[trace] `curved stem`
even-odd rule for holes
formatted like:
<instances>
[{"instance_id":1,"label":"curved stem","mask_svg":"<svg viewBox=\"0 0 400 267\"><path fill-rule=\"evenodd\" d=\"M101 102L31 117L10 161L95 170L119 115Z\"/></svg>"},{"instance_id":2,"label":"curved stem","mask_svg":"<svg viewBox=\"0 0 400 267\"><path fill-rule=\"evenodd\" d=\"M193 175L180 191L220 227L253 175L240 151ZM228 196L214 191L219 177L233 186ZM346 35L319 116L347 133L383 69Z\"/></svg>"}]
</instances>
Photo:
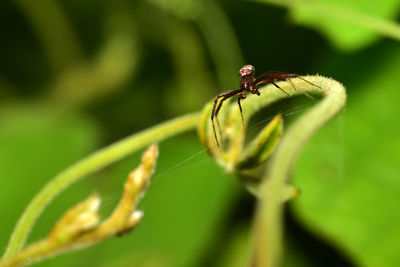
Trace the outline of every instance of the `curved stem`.
<instances>
[{"instance_id":1,"label":"curved stem","mask_svg":"<svg viewBox=\"0 0 400 267\"><path fill-rule=\"evenodd\" d=\"M344 105L346 100L345 88L339 83L331 79L315 76L311 77L304 77L309 81L321 87L321 88L305 84L302 91L309 93L316 93L324 95L323 99L310 110L303 115L296 121L292 125L285 133L271 161L268 169L265 174L261 188L261 197L257 213L256 220L255 259L257 267L274 267L279 266L281 253L282 225L282 209L281 200L291 167L294 162L296 156L300 151L303 146L312 135L316 131L331 119L334 115L338 113ZM283 90L290 90L290 84L289 86ZM295 86L299 89L299 85Z\"/></svg>"},{"instance_id":2,"label":"curved stem","mask_svg":"<svg viewBox=\"0 0 400 267\"><path fill-rule=\"evenodd\" d=\"M177 134L187 130L192 129L196 126L200 117L200 113L195 113L183 116L162 124L153 127L128 137L96 152L92 154L63 171L53 178L36 196L30 203L19 220L10 239L4 258L8 257L21 249L34 223L40 214L52 199L73 183L82 178L113 163L153 142L158 141Z\"/></svg>"}]
</instances>

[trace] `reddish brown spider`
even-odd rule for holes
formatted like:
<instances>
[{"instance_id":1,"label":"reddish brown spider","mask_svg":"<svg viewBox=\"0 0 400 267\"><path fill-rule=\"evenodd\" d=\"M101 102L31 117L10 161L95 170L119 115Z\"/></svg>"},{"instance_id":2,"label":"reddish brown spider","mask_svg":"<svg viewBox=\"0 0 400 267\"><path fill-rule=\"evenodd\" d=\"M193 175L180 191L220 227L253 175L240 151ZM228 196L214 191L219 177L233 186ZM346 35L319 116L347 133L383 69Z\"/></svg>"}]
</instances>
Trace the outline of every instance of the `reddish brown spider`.
<instances>
[{"instance_id":1,"label":"reddish brown spider","mask_svg":"<svg viewBox=\"0 0 400 267\"><path fill-rule=\"evenodd\" d=\"M214 117L217 121L218 127L220 128L218 123L217 116L222 106L223 102L233 96L238 94L238 104L241 116L243 126L244 128L244 122L242 109L240 101L246 98L246 93L249 92L253 94L260 95L260 93L257 88L258 85L270 83L287 95L290 95L275 83L275 81L289 81L291 84L294 90L296 90L290 78L298 78L312 85L320 88L320 87L306 80L300 76L296 74L290 74L282 72L275 71L267 72L256 78L254 76L255 68L251 65L244 65L239 71L239 76L241 77L240 88L241 89L223 92L217 95L215 99L212 111L211 116L212 125L217 146L219 146L219 144L215 128ZM217 101L222 98L219 102Z\"/></svg>"}]
</instances>

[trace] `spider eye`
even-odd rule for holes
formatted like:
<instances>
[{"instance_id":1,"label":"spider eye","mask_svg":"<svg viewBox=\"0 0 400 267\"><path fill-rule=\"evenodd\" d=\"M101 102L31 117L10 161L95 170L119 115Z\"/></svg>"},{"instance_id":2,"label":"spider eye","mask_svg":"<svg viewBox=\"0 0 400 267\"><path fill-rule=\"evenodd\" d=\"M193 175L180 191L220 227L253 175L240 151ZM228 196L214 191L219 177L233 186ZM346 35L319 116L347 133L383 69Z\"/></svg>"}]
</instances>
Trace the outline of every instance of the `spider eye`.
<instances>
[{"instance_id":1,"label":"spider eye","mask_svg":"<svg viewBox=\"0 0 400 267\"><path fill-rule=\"evenodd\" d=\"M246 76L254 74L255 68L251 65L246 65L242 67L239 71L239 76L242 78Z\"/></svg>"}]
</instances>

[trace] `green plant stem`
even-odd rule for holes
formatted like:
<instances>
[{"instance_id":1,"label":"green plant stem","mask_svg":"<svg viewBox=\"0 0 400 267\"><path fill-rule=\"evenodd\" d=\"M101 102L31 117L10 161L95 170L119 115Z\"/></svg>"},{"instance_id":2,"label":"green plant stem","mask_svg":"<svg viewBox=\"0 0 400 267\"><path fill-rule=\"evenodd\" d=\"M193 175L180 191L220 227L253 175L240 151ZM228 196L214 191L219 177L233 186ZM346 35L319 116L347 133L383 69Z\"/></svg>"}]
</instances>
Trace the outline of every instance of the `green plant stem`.
<instances>
[{"instance_id":1,"label":"green plant stem","mask_svg":"<svg viewBox=\"0 0 400 267\"><path fill-rule=\"evenodd\" d=\"M40 214L53 198L74 182L121 159L126 156L152 143L194 128L196 127L201 113L195 113L186 115L161 124L148 129L128 137L96 152L73 165L56 176L42 189L30 203L19 220L14 230L5 253L4 258L14 254L22 248L29 233L34 223Z\"/></svg>"},{"instance_id":2,"label":"green plant stem","mask_svg":"<svg viewBox=\"0 0 400 267\"><path fill-rule=\"evenodd\" d=\"M282 204L281 200L288 177L296 156L300 151L302 147L312 135L315 132L332 118L336 114L341 110L345 103L346 99L346 94L343 85L331 79L315 76L311 77L304 77L309 81L322 87L320 88L309 85L301 90L310 93L324 95L323 99L310 110L296 120L284 134L267 170L260 188L261 192L261 197L256 217L255 258L257 267L274 267L279 266L281 254L282 226ZM290 88L281 87L285 90L289 90Z\"/></svg>"},{"instance_id":3,"label":"green plant stem","mask_svg":"<svg viewBox=\"0 0 400 267\"><path fill-rule=\"evenodd\" d=\"M93 245L106 239L118 235L122 235L134 229L141 220L143 213L135 208L141 197L145 192L153 175L158 155L158 144L153 144L143 153L141 162L139 166L129 174L124 186L124 191L120 201L110 216L101 223L99 221L98 209L100 205L100 198L96 193L75 205L64 213L53 227L46 239L33 243L5 259L0 262L0 267L12 267L28 265L34 262L41 261L57 254Z\"/></svg>"},{"instance_id":4,"label":"green plant stem","mask_svg":"<svg viewBox=\"0 0 400 267\"><path fill-rule=\"evenodd\" d=\"M0 267L22 266L31 262L33 261L29 260L32 258L35 260L33 262L39 260L40 256L44 256L46 255L48 251L52 251L56 246L56 244L47 239L38 242L31 246L30 246L19 253L16 254L11 257L1 261L0 263Z\"/></svg>"}]
</instances>

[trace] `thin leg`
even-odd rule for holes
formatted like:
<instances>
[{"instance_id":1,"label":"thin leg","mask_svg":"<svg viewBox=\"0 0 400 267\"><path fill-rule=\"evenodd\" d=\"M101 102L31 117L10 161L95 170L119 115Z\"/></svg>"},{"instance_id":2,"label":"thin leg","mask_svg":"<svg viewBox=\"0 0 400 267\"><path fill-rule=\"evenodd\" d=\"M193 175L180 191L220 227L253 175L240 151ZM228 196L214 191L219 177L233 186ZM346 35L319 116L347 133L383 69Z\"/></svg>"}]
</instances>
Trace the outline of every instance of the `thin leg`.
<instances>
[{"instance_id":1,"label":"thin leg","mask_svg":"<svg viewBox=\"0 0 400 267\"><path fill-rule=\"evenodd\" d=\"M212 125L215 138L217 145L219 148L219 144L216 132L214 120L215 112L218 101L218 100L220 97L224 97L228 92L225 92L220 94L215 98L213 107L212 111L211 116Z\"/></svg>"},{"instance_id":2,"label":"thin leg","mask_svg":"<svg viewBox=\"0 0 400 267\"><path fill-rule=\"evenodd\" d=\"M217 108L215 112L215 116L214 116L216 121L217 121L218 130L220 135L222 144L223 144L223 138L221 128L218 117L219 112L225 100L229 99L231 97L236 94L236 91L234 95L232 91L232 95L230 94L225 96L221 99ZM215 133L215 128L214 130L214 135ZM218 141L217 144L219 147Z\"/></svg>"},{"instance_id":3,"label":"thin leg","mask_svg":"<svg viewBox=\"0 0 400 267\"><path fill-rule=\"evenodd\" d=\"M292 81L289 77L287 80L289 81L291 85L294 90L294 91L298 91L297 90Z\"/></svg>"},{"instance_id":4,"label":"thin leg","mask_svg":"<svg viewBox=\"0 0 400 267\"><path fill-rule=\"evenodd\" d=\"M240 104L241 99L245 99L246 97L246 95L245 94L241 94L240 96L239 94L238 100L238 104L240 111L242 122L243 128L245 127L244 122L243 114L242 110L241 103Z\"/></svg>"},{"instance_id":5,"label":"thin leg","mask_svg":"<svg viewBox=\"0 0 400 267\"><path fill-rule=\"evenodd\" d=\"M230 97L240 92L242 90L234 90L232 91L228 91L221 93L215 98L213 107L212 111L211 116L212 125L216 142L218 147L219 147L219 144L216 132L214 120L214 116L216 118L218 114L223 102ZM218 103L219 98L220 98L222 97L221 101ZM217 121L219 129L220 130L219 122ZM222 138L222 135L220 131L221 136ZM217 108L217 103L218 105L218 107Z\"/></svg>"},{"instance_id":6,"label":"thin leg","mask_svg":"<svg viewBox=\"0 0 400 267\"><path fill-rule=\"evenodd\" d=\"M298 78L310 84L311 85L312 85L321 89L323 89L321 87L303 78L299 76L296 78Z\"/></svg>"},{"instance_id":7,"label":"thin leg","mask_svg":"<svg viewBox=\"0 0 400 267\"><path fill-rule=\"evenodd\" d=\"M294 90L297 91L297 90L292 81L290 78L286 79L290 82ZM313 97L306 92L302 92L302 93L311 99L314 99L314 97ZM297 78L299 78L298 76Z\"/></svg>"},{"instance_id":8,"label":"thin leg","mask_svg":"<svg viewBox=\"0 0 400 267\"><path fill-rule=\"evenodd\" d=\"M287 95L290 96L290 94L288 93L276 84L275 82L271 81L272 84L283 92Z\"/></svg>"},{"instance_id":9,"label":"thin leg","mask_svg":"<svg viewBox=\"0 0 400 267\"><path fill-rule=\"evenodd\" d=\"M222 106L225 100L229 99L231 96L234 96L232 95L226 95L228 96L224 96L220 101L216 109L215 115L215 119L217 117Z\"/></svg>"},{"instance_id":10,"label":"thin leg","mask_svg":"<svg viewBox=\"0 0 400 267\"><path fill-rule=\"evenodd\" d=\"M217 97L215 98L213 107L211 115L211 119L213 120L213 118L217 116L218 112L221 107L219 106L223 105L220 103L217 109L217 105L219 98L223 97L224 98L221 102L234 95L240 92L242 90L232 90L234 91L229 91L223 92L217 95Z\"/></svg>"},{"instance_id":11,"label":"thin leg","mask_svg":"<svg viewBox=\"0 0 400 267\"><path fill-rule=\"evenodd\" d=\"M222 134L222 130L220 129L222 129L218 118L216 115L215 119L217 123L218 132L221 138L221 140L222 146L224 142ZM219 146L219 145L217 142L218 146Z\"/></svg>"},{"instance_id":12,"label":"thin leg","mask_svg":"<svg viewBox=\"0 0 400 267\"><path fill-rule=\"evenodd\" d=\"M217 108L216 109L215 113L215 117L217 117L220 110L224 101L233 96L242 92L242 90L238 89L240 90L237 90L229 91L229 94L227 94L221 99Z\"/></svg>"},{"instance_id":13,"label":"thin leg","mask_svg":"<svg viewBox=\"0 0 400 267\"><path fill-rule=\"evenodd\" d=\"M225 92L220 94L215 98L213 107L212 111L211 116L212 125L215 138L217 145L219 148L219 144L216 132L214 120L215 112L218 101L219 98L224 96L227 93ZM219 123L217 120L218 126L219 128Z\"/></svg>"},{"instance_id":14,"label":"thin leg","mask_svg":"<svg viewBox=\"0 0 400 267\"><path fill-rule=\"evenodd\" d=\"M298 78L309 84L322 89L321 87L303 78L299 75L295 74L288 74L288 78Z\"/></svg>"}]
</instances>

